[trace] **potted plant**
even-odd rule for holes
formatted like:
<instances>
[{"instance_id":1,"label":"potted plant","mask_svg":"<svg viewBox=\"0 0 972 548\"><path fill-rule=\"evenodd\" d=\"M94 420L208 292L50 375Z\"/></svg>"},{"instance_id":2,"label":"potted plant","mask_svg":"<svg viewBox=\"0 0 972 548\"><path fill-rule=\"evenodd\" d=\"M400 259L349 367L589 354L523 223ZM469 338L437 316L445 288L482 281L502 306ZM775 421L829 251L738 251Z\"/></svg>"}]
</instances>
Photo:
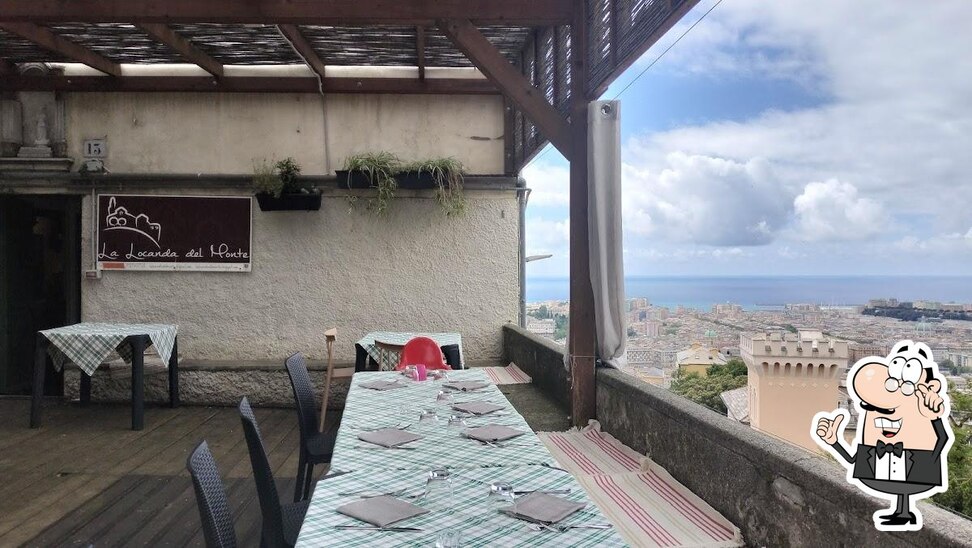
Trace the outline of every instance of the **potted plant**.
<instances>
[{"instance_id":1,"label":"potted plant","mask_svg":"<svg viewBox=\"0 0 972 548\"><path fill-rule=\"evenodd\" d=\"M289 157L272 164L264 160L254 167L253 185L259 206L262 211L315 211L321 208L321 197L320 190L313 186L305 186L299 179L301 168L294 158Z\"/></svg>"},{"instance_id":2,"label":"potted plant","mask_svg":"<svg viewBox=\"0 0 972 548\"><path fill-rule=\"evenodd\" d=\"M346 184L349 189L373 188L377 190L376 195L368 200L368 209L382 216L387 210L399 185L394 175L400 170L400 160L394 155L388 152L378 152L354 155L346 159L344 169L336 172L340 184Z\"/></svg>"},{"instance_id":3,"label":"potted plant","mask_svg":"<svg viewBox=\"0 0 972 548\"><path fill-rule=\"evenodd\" d=\"M466 203L463 192L463 180L464 168L461 162L451 157L417 161L404 166L397 176L400 188L435 188L435 199L444 210L448 216L460 215L465 211Z\"/></svg>"},{"instance_id":4,"label":"potted plant","mask_svg":"<svg viewBox=\"0 0 972 548\"><path fill-rule=\"evenodd\" d=\"M403 165L393 153L382 152L353 155L346 159L344 169L336 172L340 185L345 185L350 189L377 189L377 195L369 200L367 208L380 216L385 213L398 188L411 189L434 189L435 199L449 216L459 215L465 212L466 204L463 192L464 167L461 162L453 158L442 158L422 160ZM358 197L353 196L348 199L353 209Z\"/></svg>"}]
</instances>

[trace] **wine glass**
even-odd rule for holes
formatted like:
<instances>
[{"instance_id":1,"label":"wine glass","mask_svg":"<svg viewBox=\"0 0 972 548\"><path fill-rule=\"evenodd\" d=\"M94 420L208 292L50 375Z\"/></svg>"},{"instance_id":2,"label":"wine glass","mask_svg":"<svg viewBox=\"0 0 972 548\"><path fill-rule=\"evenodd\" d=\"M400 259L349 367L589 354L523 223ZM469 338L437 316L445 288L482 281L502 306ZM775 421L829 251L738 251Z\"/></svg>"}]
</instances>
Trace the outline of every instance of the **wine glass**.
<instances>
[{"instance_id":1,"label":"wine glass","mask_svg":"<svg viewBox=\"0 0 972 548\"><path fill-rule=\"evenodd\" d=\"M461 544L461 539L462 535L460 530L449 529L439 533L436 542L436 548L460 548Z\"/></svg>"}]
</instances>

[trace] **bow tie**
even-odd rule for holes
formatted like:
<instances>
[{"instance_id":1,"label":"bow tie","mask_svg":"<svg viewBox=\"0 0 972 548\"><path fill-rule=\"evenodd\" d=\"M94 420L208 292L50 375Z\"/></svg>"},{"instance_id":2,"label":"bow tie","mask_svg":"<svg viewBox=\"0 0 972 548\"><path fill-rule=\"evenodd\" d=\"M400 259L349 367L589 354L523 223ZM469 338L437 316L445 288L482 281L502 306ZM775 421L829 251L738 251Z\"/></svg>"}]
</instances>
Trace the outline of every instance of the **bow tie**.
<instances>
[{"instance_id":1,"label":"bow tie","mask_svg":"<svg viewBox=\"0 0 972 548\"><path fill-rule=\"evenodd\" d=\"M877 442L876 449L877 457L881 458L888 453L893 453L897 457L901 457L903 453L903 442L899 442L892 444L887 444L879 440Z\"/></svg>"}]
</instances>

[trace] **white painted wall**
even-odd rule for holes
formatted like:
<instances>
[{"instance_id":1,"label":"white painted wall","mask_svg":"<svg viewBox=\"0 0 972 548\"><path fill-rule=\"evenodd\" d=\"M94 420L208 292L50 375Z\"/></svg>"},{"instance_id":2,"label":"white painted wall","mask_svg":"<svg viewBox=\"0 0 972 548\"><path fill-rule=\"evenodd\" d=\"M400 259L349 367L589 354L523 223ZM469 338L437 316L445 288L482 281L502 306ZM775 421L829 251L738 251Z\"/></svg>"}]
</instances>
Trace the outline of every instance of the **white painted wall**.
<instances>
[{"instance_id":1,"label":"white painted wall","mask_svg":"<svg viewBox=\"0 0 972 548\"><path fill-rule=\"evenodd\" d=\"M467 360L498 360L502 355L501 326L518 318L517 244L517 204L514 192L467 191L468 211L462 219L447 218L430 197L398 197L387 217L379 218L358 209L350 214L345 192L327 191L320 212L261 212L254 201L252 267L251 273L173 272L104 272L101 280L82 281L82 317L84 321L157 322L179 324L180 353L184 358L221 360L280 359L298 349L318 359L326 354L322 332L329 327L338 327L337 360L354 360L353 343L369 331L460 331ZM83 264L90 269L92 215L90 197L83 204ZM172 193L189 194L192 189L172 189Z\"/></svg>"},{"instance_id":2,"label":"white painted wall","mask_svg":"<svg viewBox=\"0 0 972 548\"><path fill-rule=\"evenodd\" d=\"M322 175L341 168L346 157L355 153L382 150L392 151L406 161L427 157L452 156L463 162L470 174L499 174L503 172L503 103L499 96L388 95L329 95L326 99L326 114L319 94L172 93L75 93L67 95L67 129L68 155L79 159L83 139L107 138L109 154L104 164L114 173L186 173L231 174L252 173L254 161L295 156L306 174ZM330 160L324 155L325 116Z\"/></svg>"},{"instance_id":3,"label":"white painted wall","mask_svg":"<svg viewBox=\"0 0 972 548\"><path fill-rule=\"evenodd\" d=\"M319 212L261 212L254 202L252 273L105 272L102 279L82 281L82 316L85 321L161 322L180 325L180 353L184 358L221 360L280 359L296 349L318 358L324 354L323 330L338 327L337 359L353 360L353 343L369 331L459 331L468 360L495 360L501 356L501 325L516 320L518 307L518 223L516 195L511 191L467 191L468 213L457 219L446 218L429 194L401 193L386 218L377 218L362 209L349 214L347 191L329 190ZM82 93L67 96L67 153L78 159L84 138L108 138L107 167L114 173L172 173L239 174L252 172L254 159L294 156L308 174L324 174L328 169L324 151L321 97L313 94L234 94ZM406 160L427 156L454 156L473 174L503 173L502 99L492 96L384 96L342 95L327 97L327 130L332 169L339 169L348 153L390 149ZM91 200L86 198L83 213L83 268L93 268ZM153 191L177 194L201 194L198 190L161 185Z\"/></svg>"}]
</instances>

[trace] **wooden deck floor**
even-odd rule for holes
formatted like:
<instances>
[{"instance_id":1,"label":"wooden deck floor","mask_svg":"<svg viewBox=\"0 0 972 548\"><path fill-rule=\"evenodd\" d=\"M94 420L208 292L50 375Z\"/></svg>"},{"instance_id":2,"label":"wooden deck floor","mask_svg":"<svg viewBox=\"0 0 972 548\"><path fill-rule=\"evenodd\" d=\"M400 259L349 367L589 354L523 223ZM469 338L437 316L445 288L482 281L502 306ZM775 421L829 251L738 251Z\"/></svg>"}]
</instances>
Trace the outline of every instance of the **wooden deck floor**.
<instances>
[{"instance_id":1,"label":"wooden deck floor","mask_svg":"<svg viewBox=\"0 0 972 548\"><path fill-rule=\"evenodd\" d=\"M247 451L236 409L215 407L147 408L144 431L130 431L130 408L122 405L93 404L84 408L77 405L45 402L43 428L28 430L28 400L0 399L0 546L185 546L204 545L193 490L184 464L189 451L202 439L208 440L224 480L236 520L237 535L245 547L259 545L260 512ZM294 409L255 409L283 500L291 500L297 465L299 433ZM328 423L334 428L339 420L339 413L328 413ZM324 467L317 467L316 473L324 473Z\"/></svg>"}]
</instances>

